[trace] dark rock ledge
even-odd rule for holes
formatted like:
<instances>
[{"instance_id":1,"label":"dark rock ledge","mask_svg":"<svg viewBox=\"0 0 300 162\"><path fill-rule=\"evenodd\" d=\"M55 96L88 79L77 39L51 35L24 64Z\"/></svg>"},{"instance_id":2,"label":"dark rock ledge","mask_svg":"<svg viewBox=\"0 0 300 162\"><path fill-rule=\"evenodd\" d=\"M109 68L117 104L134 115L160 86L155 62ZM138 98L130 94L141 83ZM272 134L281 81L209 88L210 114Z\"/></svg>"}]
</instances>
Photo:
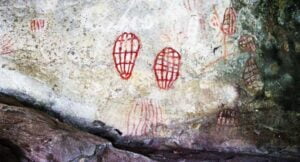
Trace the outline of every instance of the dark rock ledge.
<instances>
[{"instance_id":1,"label":"dark rock ledge","mask_svg":"<svg viewBox=\"0 0 300 162\"><path fill-rule=\"evenodd\" d=\"M69 117L63 116L50 110L48 106L43 107L41 103L34 102L30 97L20 97L14 98L2 93L0 96L0 102L5 104L0 104L0 162L13 161L71 161L77 161L81 162L90 161L186 161L200 161L204 160L217 161L294 161L300 160L299 155L283 154L274 155L266 154L246 154L243 152L230 152L211 150L195 150L183 148L175 143L172 144L172 139L130 139L121 136L121 132L98 121L91 123Z\"/></svg>"}]
</instances>

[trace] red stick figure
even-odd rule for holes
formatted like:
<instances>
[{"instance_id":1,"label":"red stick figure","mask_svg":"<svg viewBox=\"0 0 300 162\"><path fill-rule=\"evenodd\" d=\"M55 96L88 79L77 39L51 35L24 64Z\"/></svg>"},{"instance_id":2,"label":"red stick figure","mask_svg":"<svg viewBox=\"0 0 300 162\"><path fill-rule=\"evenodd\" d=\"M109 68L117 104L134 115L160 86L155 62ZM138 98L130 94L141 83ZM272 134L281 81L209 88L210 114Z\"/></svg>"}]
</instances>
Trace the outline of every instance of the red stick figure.
<instances>
[{"instance_id":1,"label":"red stick figure","mask_svg":"<svg viewBox=\"0 0 300 162\"><path fill-rule=\"evenodd\" d=\"M14 43L12 42L12 38L8 37L5 33L5 35L1 37L0 42L0 55L12 54L11 53L13 52L12 47Z\"/></svg>"},{"instance_id":2,"label":"red stick figure","mask_svg":"<svg viewBox=\"0 0 300 162\"><path fill-rule=\"evenodd\" d=\"M240 48L242 52L246 52L255 53L256 49L255 41L253 36L245 34L246 35L242 35L239 40L238 42L239 44L239 48Z\"/></svg>"},{"instance_id":3,"label":"red stick figure","mask_svg":"<svg viewBox=\"0 0 300 162\"><path fill-rule=\"evenodd\" d=\"M254 93L258 92L263 89L263 84L262 79L260 73L260 71L257 65L254 57L251 57L246 61L245 68L243 75L243 80L246 87L250 92Z\"/></svg>"},{"instance_id":4,"label":"red stick figure","mask_svg":"<svg viewBox=\"0 0 300 162\"><path fill-rule=\"evenodd\" d=\"M121 78L127 80L131 77L133 69L135 65L135 62L139 53L140 47L141 49L141 44L139 39L135 34L131 33L125 33L127 32L123 33L119 36L117 38L115 41L113 49L113 53L112 53L115 65L115 67L119 74Z\"/></svg>"},{"instance_id":5,"label":"red stick figure","mask_svg":"<svg viewBox=\"0 0 300 162\"><path fill-rule=\"evenodd\" d=\"M31 19L30 25L31 31L34 32L40 31L44 29L45 27L45 20L43 19L33 19L32 21Z\"/></svg>"},{"instance_id":6,"label":"red stick figure","mask_svg":"<svg viewBox=\"0 0 300 162\"><path fill-rule=\"evenodd\" d=\"M160 105L156 103L151 100L145 99L147 100L139 100L135 102L134 106L130 111L128 115L127 124L127 134L130 135L134 136L145 135L155 135L157 132L157 125L162 122L162 111Z\"/></svg>"},{"instance_id":7,"label":"red stick figure","mask_svg":"<svg viewBox=\"0 0 300 162\"><path fill-rule=\"evenodd\" d=\"M154 62L154 70L157 83L159 88L167 90L171 88L176 80L178 79L179 75L180 66L181 62L181 56L177 51L170 47L166 47L159 53L157 55Z\"/></svg>"}]
</instances>

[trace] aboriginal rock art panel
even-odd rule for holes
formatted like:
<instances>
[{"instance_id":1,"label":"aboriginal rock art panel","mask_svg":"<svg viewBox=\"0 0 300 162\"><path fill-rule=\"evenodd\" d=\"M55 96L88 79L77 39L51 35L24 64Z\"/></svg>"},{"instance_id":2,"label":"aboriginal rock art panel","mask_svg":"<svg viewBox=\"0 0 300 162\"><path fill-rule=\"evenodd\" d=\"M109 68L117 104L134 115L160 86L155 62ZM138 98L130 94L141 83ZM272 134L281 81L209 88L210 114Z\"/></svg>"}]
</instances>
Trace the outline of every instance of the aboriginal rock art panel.
<instances>
[{"instance_id":1,"label":"aboriginal rock art panel","mask_svg":"<svg viewBox=\"0 0 300 162\"><path fill-rule=\"evenodd\" d=\"M247 52L252 53L252 54L256 52L256 47L254 37L250 35L246 34L244 35L242 35L239 40L238 42L240 50L243 52Z\"/></svg>"},{"instance_id":2,"label":"aboriginal rock art panel","mask_svg":"<svg viewBox=\"0 0 300 162\"><path fill-rule=\"evenodd\" d=\"M170 47L167 47L157 54L157 55L154 62L154 67L153 67L157 84L160 89L168 90L172 88L175 81L178 79L179 75L180 68L181 62L181 56L179 52L178 52L174 49Z\"/></svg>"},{"instance_id":3,"label":"aboriginal rock art panel","mask_svg":"<svg viewBox=\"0 0 300 162\"><path fill-rule=\"evenodd\" d=\"M0 55L5 55L13 53L13 49L12 49L14 44L12 40L12 38L11 38L6 34L1 37L0 38Z\"/></svg>"},{"instance_id":4,"label":"aboriginal rock art panel","mask_svg":"<svg viewBox=\"0 0 300 162\"><path fill-rule=\"evenodd\" d=\"M138 99L134 104L134 105L129 112L127 120L127 135L134 136L140 136L144 135L149 136L155 135L158 133L157 128L159 124L163 122L163 115L161 106L155 101L147 99Z\"/></svg>"},{"instance_id":5,"label":"aboriginal rock art panel","mask_svg":"<svg viewBox=\"0 0 300 162\"><path fill-rule=\"evenodd\" d=\"M245 66L245 67L243 75L243 81L246 87L250 92L255 94L263 89L263 82L260 73L259 67L257 65L256 61L254 57L251 57L246 61Z\"/></svg>"},{"instance_id":6,"label":"aboriginal rock art panel","mask_svg":"<svg viewBox=\"0 0 300 162\"><path fill-rule=\"evenodd\" d=\"M141 42L139 38L134 34L125 32L118 36L114 43L113 52L114 53L112 53L115 66L116 69L122 79L127 80L131 77L135 63L139 53L139 51L141 47Z\"/></svg>"},{"instance_id":7,"label":"aboriginal rock art panel","mask_svg":"<svg viewBox=\"0 0 300 162\"><path fill-rule=\"evenodd\" d=\"M30 28L32 32L36 32L45 30L46 26L46 21L43 19L35 19L31 20L30 24Z\"/></svg>"}]
</instances>

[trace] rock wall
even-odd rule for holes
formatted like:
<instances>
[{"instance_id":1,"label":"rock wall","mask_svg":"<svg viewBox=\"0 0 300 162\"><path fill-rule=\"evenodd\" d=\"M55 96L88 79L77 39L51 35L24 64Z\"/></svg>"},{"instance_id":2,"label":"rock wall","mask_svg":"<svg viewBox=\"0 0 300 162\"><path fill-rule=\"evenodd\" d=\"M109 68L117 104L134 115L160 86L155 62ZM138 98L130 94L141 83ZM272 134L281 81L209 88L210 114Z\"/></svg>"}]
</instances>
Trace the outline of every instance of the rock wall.
<instances>
[{"instance_id":1,"label":"rock wall","mask_svg":"<svg viewBox=\"0 0 300 162\"><path fill-rule=\"evenodd\" d=\"M193 0L157 1L135 0L118 1L90 0L83 1L75 0L3 0L0 4L0 90L3 94L15 96L21 100L28 101L36 105L41 105L59 114L80 120L91 122L98 120L119 130L124 137L136 139L155 138L172 138L168 145L177 145L185 148L217 150L217 148L231 151L242 150L246 152L265 153L267 147L289 148L286 152L295 152L294 148L299 147L299 134L292 130L300 130L296 123L299 123L299 39L299 3L295 1L229 0ZM272 136L271 141L265 138Z\"/></svg>"}]
</instances>

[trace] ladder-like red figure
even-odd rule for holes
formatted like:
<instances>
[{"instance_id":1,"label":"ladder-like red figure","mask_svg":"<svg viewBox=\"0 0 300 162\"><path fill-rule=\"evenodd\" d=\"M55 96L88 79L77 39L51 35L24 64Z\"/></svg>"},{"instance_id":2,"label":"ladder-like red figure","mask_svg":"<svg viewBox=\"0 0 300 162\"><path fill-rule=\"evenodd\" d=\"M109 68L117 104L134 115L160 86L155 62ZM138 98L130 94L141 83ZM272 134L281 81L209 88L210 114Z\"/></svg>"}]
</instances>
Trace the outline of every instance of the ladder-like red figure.
<instances>
[{"instance_id":1,"label":"ladder-like red figure","mask_svg":"<svg viewBox=\"0 0 300 162\"><path fill-rule=\"evenodd\" d=\"M113 49L113 53L112 53L115 65L115 67L119 74L121 78L127 80L131 77L133 69L141 47L141 43L140 40L135 34L131 33L123 32L120 36L119 35L115 41Z\"/></svg>"}]
</instances>

